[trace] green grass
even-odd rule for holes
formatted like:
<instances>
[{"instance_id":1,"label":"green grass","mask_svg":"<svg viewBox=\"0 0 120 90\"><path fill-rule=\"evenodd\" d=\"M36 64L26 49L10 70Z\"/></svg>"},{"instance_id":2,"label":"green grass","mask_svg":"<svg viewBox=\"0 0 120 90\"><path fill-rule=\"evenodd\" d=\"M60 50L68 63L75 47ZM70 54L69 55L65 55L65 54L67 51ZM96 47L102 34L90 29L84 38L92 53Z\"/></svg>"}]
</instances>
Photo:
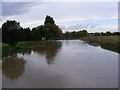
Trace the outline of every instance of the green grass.
<instances>
[{"instance_id":1,"label":"green grass","mask_svg":"<svg viewBox=\"0 0 120 90\"><path fill-rule=\"evenodd\" d=\"M6 51L7 54L10 47L10 45L9 44L1 43L0 44L0 60L2 57L2 53L3 55Z\"/></svg>"},{"instance_id":2,"label":"green grass","mask_svg":"<svg viewBox=\"0 0 120 90\"><path fill-rule=\"evenodd\" d=\"M105 49L106 49L120 53L120 44L119 39L120 41L120 36L87 36L89 37L80 38L83 40L87 42L88 44L96 46L100 46Z\"/></svg>"},{"instance_id":3,"label":"green grass","mask_svg":"<svg viewBox=\"0 0 120 90\"><path fill-rule=\"evenodd\" d=\"M120 36L98 36L96 37L106 40L104 39L111 40L118 42L118 41L120 38Z\"/></svg>"},{"instance_id":4,"label":"green grass","mask_svg":"<svg viewBox=\"0 0 120 90\"><path fill-rule=\"evenodd\" d=\"M46 43L48 41L25 41L23 42L18 42L16 46L17 47L22 48L26 48L31 47L37 45L42 45Z\"/></svg>"},{"instance_id":5,"label":"green grass","mask_svg":"<svg viewBox=\"0 0 120 90\"><path fill-rule=\"evenodd\" d=\"M5 48L6 48L11 46L9 44L1 43L0 42L0 47Z\"/></svg>"},{"instance_id":6,"label":"green grass","mask_svg":"<svg viewBox=\"0 0 120 90\"><path fill-rule=\"evenodd\" d=\"M12 47L8 44L2 43L0 45L2 45L2 57L4 57L10 55L16 54L18 52L26 52L30 50L31 48L39 45L40 46L44 46L49 44L45 44L49 42L47 41L25 41L23 42L19 42L15 45L17 46Z\"/></svg>"}]
</instances>

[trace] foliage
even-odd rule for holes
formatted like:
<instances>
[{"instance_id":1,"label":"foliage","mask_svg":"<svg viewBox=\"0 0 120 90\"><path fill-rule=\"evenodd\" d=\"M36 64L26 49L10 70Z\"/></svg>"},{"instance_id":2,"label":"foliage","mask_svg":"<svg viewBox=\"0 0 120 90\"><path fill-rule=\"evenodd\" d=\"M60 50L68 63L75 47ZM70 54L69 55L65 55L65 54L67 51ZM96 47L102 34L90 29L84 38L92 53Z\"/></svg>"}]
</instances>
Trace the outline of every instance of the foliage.
<instances>
[{"instance_id":1,"label":"foliage","mask_svg":"<svg viewBox=\"0 0 120 90\"><path fill-rule=\"evenodd\" d=\"M45 19L44 25L49 24L55 24L55 22L52 17L51 17L47 15Z\"/></svg>"},{"instance_id":2,"label":"foliage","mask_svg":"<svg viewBox=\"0 0 120 90\"><path fill-rule=\"evenodd\" d=\"M62 36L62 32L60 28L55 24L53 18L49 16L46 16L45 21L45 25L43 25L36 27L32 29L32 39L35 40L42 40L42 37L44 37L48 40L49 39L57 39L61 37Z\"/></svg>"},{"instance_id":3,"label":"foliage","mask_svg":"<svg viewBox=\"0 0 120 90\"><path fill-rule=\"evenodd\" d=\"M113 33L109 31L105 32L100 32L102 33L98 32L92 33L94 37L95 36L113 36L120 35L120 32L113 32Z\"/></svg>"},{"instance_id":4,"label":"foliage","mask_svg":"<svg viewBox=\"0 0 120 90\"><path fill-rule=\"evenodd\" d=\"M21 23L14 21L16 20L11 21L7 20L2 26L2 42L11 44L12 45L16 43L17 39L16 40L17 36L16 38L17 31L20 27L21 29L20 24Z\"/></svg>"},{"instance_id":5,"label":"foliage","mask_svg":"<svg viewBox=\"0 0 120 90\"><path fill-rule=\"evenodd\" d=\"M57 25L48 23L48 25L47 23L44 27L45 34L44 32L44 37L47 39L56 39L61 37L62 33L62 32L58 26Z\"/></svg>"},{"instance_id":6,"label":"foliage","mask_svg":"<svg viewBox=\"0 0 120 90\"><path fill-rule=\"evenodd\" d=\"M53 21L53 17L49 16L46 16L45 18L44 25L42 25L32 28L32 30L29 28L22 28L20 25L20 23L14 20L7 20L4 24L3 22L2 29L1 31L1 27L0 30L0 34L1 32L2 31L2 42L5 43L12 45L10 46L14 46L18 43L16 42L25 41L38 41L42 40L43 37L48 40L55 39L53 40L60 39L77 39L82 37L91 36L107 36L116 35L120 35L120 33L118 32L114 32L112 33L108 31L106 33L100 32L102 33L97 32L93 33L88 33L87 30L74 31L70 32L68 31L64 33L62 31L59 27L59 26L56 25L54 19Z\"/></svg>"},{"instance_id":7,"label":"foliage","mask_svg":"<svg viewBox=\"0 0 120 90\"><path fill-rule=\"evenodd\" d=\"M42 36L44 35L42 29L43 31L42 27L44 26L39 26L37 27L32 29L32 40L42 40Z\"/></svg>"},{"instance_id":8,"label":"foliage","mask_svg":"<svg viewBox=\"0 0 120 90\"><path fill-rule=\"evenodd\" d=\"M78 31L68 32L68 31L64 33L64 38L68 38L72 39L73 37L73 39L76 38L84 37L88 35L88 34L87 30L82 30Z\"/></svg>"},{"instance_id":9,"label":"foliage","mask_svg":"<svg viewBox=\"0 0 120 90\"><path fill-rule=\"evenodd\" d=\"M2 42L10 44L11 46L15 45L18 41L26 41L31 40L31 32L29 28L27 28L23 29L20 25L20 23L14 20L13 21L11 20L7 20L2 26Z\"/></svg>"},{"instance_id":10,"label":"foliage","mask_svg":"<svg viewBox=\"0 0 120 90\"><path fill-rule=\"evenodd\" d=\"M40 25L42 26L34 27L31 31L30 28L22 28L20 25L20 23L14 20L13 21L11 20L7 20L2 26L2 36L3 34L2 38L2 42L5 43L7 43L11 45L11 46L16 45L17 42L22 41L28 41L35 40L39 41L37 40L42 40L42 37L45 37L47 39L57 39L61 37L62 36L62 32L60 28L55 24L53 18L49 16L46 16L45 21L45 25Z\"/></svg>"}]
</instances>

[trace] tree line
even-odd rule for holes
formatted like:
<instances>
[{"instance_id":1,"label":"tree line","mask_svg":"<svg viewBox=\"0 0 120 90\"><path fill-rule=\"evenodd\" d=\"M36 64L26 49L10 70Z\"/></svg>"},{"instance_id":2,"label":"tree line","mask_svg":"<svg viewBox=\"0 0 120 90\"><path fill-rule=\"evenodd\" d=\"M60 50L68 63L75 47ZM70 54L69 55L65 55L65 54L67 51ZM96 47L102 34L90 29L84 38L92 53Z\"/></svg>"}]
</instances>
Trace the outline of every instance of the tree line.
<instances>
[{"instance_id":1,"label":"tree line","mask_svg":"<svg viewBox=\"0 0 120 90\"><path fill-rule=\"evenodd\" d=\"M42 25L35 27L30 30L30 28L24 28L20 26L20 23L14 20L8 20L4 23L2 25L2 42L7 43L11 45L15 45L17 42L22 41L26 41L37 40L35 41L40 40L42 40L42 37L46 38L47 40L52 39L56 39L61 37L62 35L62 31L55 23L55 22L52 17L48 16L46 16L45 20L44 25Z\"/></svg>"},{"instance_id":2,"label":"tree line","mask_svg":"<svg viewBox=\"0 0 120 90\"><path fill-rule=\"evenodd\" d=\"M114 36L118 35L116 36L120 35L120 32L109 32L111 31L102 32L88 33L87 30L79 30L81 31L76 31L70 32L66 31L68 32L63 33L64 38L68 39L67 38L69 39L70 37L72 39L79 38L87 36Z\"/></svg>"},{"instance_id":3,"label":"tree line","mask_svg":"<svg viewBox=\"0 0 120 90\"><path fill-rule=\"evenodd\" d=\"M7 43L11 45L15 45L17 42L22 41L29 41L36 40L34 41L41 40L42 40L43 36L46 40L55 39L73 39L82 37L90 35L89 34L87 31L88 30L82 30L78 31L68 32L68 31L64 33L62 31L59 27L59 26L56 25L54 20L53 17L49 16L46 16L45 18L44 25L42 25L32 28L33 29L28 28L24 28L20 26L20 23L15 20L8 20L4 23L3 23L1 28L3 29L0 29L0 33L2 30L2 42ZM92 35L98 36L101 35L116 35L120 34L119 32L111 33L112 32L108 32L104 33L89 33Z\"/></svg>"},{"instance_id":4,"label":"tree line","mask_svg":"<svg viewBox=\"0 0 120 90\"><path fill-rule=\"evenodd\" d=\"M120 35L120 32L112 32L108 31L106 32L101 32L89 33L90 34L96 36L113 36Z\"/></svg>"}]
</instances>

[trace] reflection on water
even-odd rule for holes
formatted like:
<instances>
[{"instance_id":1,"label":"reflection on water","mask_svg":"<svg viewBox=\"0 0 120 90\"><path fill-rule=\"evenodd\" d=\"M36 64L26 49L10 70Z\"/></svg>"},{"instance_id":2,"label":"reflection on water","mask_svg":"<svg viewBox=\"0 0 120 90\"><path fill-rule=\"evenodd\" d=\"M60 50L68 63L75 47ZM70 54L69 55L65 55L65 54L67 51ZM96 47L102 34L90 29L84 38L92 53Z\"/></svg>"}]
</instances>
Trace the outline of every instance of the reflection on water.
<instances>
[{"instance_id":1,"label":"reflection on water","mask_svg":"<svg viewBox=\"0 0 120 90\"><path fill-rule=\"evenodd\" d=\"M16 79L17 79L22 76L22 75L24 72L25 64L25 60L23 58L13 57L7 57L7 59L6 57L2 63L2 69L3 75L4 73L6 77L13 80Z\"/></svg>"},{"instance_id":2,"label":"reflection on water","mask_svg":"<svg viewBox=\"0 0 120 90\"><path fill-rule=\"evenodd\" d=\"M91 46L84 42L80 40L66 40L62 41L63 40L56 42L49 42L45 44L47 45L41 45L35 46L26 50L23 52L19 52L14 56L5 57L2 63L3 67L3 88L117 88L118 86L118 55L117 53L102 49L101 47L97 47Z\"/></svg>"},{"instance_id":3,"label":"reflection on water","mask_svg":"<svg viewBox=\"0 0 120 90\"><path fill-rule=\"evenodd\" d=\"M22 58L20 58L16 56L12 56L4 58L2 65L3 72L7 78L14 80L14 79L18 79L24 72L25 63L26 61ZM32 48L27 49L25 52L21 52L22 55L31 55L31 51L33 51L35 53L41 54L46 56L46 59L48 64L52 64L54 60L54 58L60 49L61 47L61 42L48 42L46 46L40 47L42 46L36 46Z\"/></svg>"},{"instance_id":4,"label":"reflection on water","mask_svg":"<svg viewBox=\"0 0 120 90\"><path fill-rule=\"evenodd\" d=\"M46 58L48 64L52 64L54 61L54 59L57 54L61 48L61 44L63 43L60 42L48 42L46 46L40 47L42 46L37 46L32 48L33 51L39 54L43 54L41 55L45 54Z\"/></svg>"}]
</instances>

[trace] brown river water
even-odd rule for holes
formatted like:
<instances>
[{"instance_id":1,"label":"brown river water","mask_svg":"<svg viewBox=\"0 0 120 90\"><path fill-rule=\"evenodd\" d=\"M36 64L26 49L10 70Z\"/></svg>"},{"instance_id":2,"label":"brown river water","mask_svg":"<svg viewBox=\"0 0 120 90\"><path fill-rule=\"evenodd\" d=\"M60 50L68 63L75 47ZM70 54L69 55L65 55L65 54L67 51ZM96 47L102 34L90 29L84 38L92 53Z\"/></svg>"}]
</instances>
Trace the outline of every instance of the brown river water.
<instances>
[{"instance_id":1,"label":"brown river water","mask_svg":"<svg viewBox=\"0 0 120 90\"><path fill-rule=\"evenodd\" d=\"M28 52L17 53L16 55L5 57L2 63L3 68L2 69L2 87L5 88L118 88L118 53L103 49L99 46L92 46L80 40L60 40L62 41L57 41L57 43L53 41L50 42L48 46L44 47L38 47L40 46L35 47Z\"/></svg>"}]
</instances>

